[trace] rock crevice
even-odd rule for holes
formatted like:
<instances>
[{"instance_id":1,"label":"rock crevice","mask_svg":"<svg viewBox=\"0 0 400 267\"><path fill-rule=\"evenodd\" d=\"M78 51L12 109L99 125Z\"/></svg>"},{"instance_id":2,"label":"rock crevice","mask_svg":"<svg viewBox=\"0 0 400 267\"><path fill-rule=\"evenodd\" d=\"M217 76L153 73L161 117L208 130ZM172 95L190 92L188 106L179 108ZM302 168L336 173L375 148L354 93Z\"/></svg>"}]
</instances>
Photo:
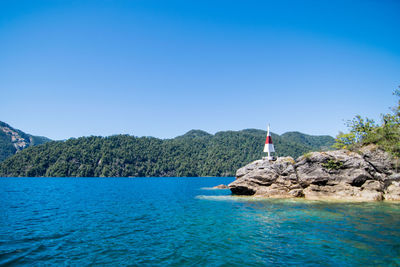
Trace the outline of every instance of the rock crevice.
<instances>
[{"instance_id":1,"label":"rock crevice","mask_svg":"<svg viewBox=\"0 0 400 267\"><path fill-rule=\"evenodd\" d=\"M281 157L274 161L269 161L265 159L255 161L239 169L236 174L237 179L228 186L231 192L237 195L250 195L275 198L284 198L303 197L309 199L331 199L361 201L400 200L400 174L396 173L393 160L390 155L375 146L371 145L362 148L359 153L343 150L320 152L312 152L300 157L296 161L290 157Z\"/></svg>"}]
</instances>

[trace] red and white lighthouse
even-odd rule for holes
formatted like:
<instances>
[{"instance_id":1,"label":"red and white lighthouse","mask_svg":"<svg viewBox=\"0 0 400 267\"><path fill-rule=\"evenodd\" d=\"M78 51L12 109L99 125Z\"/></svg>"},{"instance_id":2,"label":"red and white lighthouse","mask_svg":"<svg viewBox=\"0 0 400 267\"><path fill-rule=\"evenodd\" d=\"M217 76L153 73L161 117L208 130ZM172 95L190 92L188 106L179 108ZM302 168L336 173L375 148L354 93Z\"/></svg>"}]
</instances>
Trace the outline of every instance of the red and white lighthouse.
<instances>
[{"instance_id":1,"label":"red and white lighthouse","mask_svg":"<svg viewBox=\"0 0 400 267\"><path fill-rule=\"evenodd\" d=\"M270 127L268 124L267 132L266 143L265 141L264 152L268 153L266 159L269 160L273 160L275 159L272 155L271 157L271 153L274 153L275 151L274 147L270 133Z\"/></svg>"}]
</instances>

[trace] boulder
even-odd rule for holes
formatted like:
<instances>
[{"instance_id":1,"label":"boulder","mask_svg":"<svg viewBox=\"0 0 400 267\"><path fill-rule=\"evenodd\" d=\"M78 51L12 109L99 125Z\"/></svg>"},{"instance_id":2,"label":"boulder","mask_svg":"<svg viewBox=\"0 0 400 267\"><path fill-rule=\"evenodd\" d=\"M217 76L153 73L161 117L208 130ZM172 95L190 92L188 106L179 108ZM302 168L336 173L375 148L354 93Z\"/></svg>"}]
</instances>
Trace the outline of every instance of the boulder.
<instances>
[{"instance_id":1,"label":"boulder","mask_svg":"<svg viewBox=\"0 0 400 267\"><path fill-rule=\"evenodd\" d=\"M264 159L255 161L239 169L236 174L237 179L228 186L234 195L250 195L274 198L286 198L303 197L307 199L331 199L361 201L400 200L400 174L396 174L394 162L390 155L373 145L361 148L357 153L346 150L341 150L322 152L313 152L299 157L296 161L290 157L279 157L275 162Z\"/></svg>"},{"instance_id":2,"label":"boulder","mask_svg":"<svg viewBox=\"0 0 400 267\"><path fill-rule=\"evenodd\" d=\"M385 179L384 184L384 196L386 200L400 201L400 174L396 173L390 176Z\"/></svg>"},{"instance_id":3,"label":"boulder","mask_svg":"<svg viewBox=\"0 0 400 267\"><path fill-rule=\"evenodd\" d=\"M295 172L294 165L295 162L293 158L289 157L280 157L275 161L259 160L249 164L237 171L237 179L229 185L229 188L233 194L242 195L258 195L270 197L289 197L301 195L301 192L296 191L290 192L295 189L301 189Z\"/></svg>"}]
</instances>

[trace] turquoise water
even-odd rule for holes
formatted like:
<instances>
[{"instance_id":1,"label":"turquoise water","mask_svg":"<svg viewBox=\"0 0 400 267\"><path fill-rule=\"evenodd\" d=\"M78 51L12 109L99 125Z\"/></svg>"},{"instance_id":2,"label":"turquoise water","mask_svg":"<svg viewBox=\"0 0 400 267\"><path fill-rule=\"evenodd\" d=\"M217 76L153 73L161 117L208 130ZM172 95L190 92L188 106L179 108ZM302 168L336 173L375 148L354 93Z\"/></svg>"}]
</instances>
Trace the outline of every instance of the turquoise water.
<instances>
[{"instance_id":1,"label":"turquoise water","mask_svg":"<svg viewBox=\"0 0 400 267\"><path fill-rule=\"evenodd\" d=\"M371 265L400 266L400 203L332 203L286 200L272 200L256 201L250 198L231 197L229 190L207 190L207 187L230 182L234 178L0 178L0 265L98 265L191 266L206 265L210 266L319 265L338 266Z\"/></svg>"}]
</instances>

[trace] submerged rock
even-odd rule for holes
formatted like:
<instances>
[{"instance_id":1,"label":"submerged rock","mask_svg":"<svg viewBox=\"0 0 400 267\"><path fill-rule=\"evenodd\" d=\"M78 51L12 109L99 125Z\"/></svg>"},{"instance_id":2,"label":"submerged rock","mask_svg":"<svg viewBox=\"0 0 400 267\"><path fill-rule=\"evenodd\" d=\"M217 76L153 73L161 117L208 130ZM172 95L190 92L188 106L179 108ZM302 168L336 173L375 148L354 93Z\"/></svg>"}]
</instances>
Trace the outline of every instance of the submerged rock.
<instances>
[{"instance_id":1,"label":"submerged rock","mask_svg":"<svg viewBox=\"0 0 400 267\"><path fill-rule=\"evenodd\" d=\"M237 179L228 186L231 192L237 195L250 195L275 198L284 198L303 197L309 199L331 199L361 201L400 200L400 178L393 160L389 154L373 145L362 147L359 153L343 150L320 152L312 152L300 157L296 161L290 157L280 157L276 161L260 160L255 161L239 169L236 174Z\"/></svg>"},{"instance_id":2,"label":"submerged rock","mask_svg":"<svg viewBox=\"0 0 400 267\"><path fill-rule=\"evenodd\" d=\"M222 184L212 187L212 189L229 189L229 187L227 185Z\"/></svg>"}]
</instances>

